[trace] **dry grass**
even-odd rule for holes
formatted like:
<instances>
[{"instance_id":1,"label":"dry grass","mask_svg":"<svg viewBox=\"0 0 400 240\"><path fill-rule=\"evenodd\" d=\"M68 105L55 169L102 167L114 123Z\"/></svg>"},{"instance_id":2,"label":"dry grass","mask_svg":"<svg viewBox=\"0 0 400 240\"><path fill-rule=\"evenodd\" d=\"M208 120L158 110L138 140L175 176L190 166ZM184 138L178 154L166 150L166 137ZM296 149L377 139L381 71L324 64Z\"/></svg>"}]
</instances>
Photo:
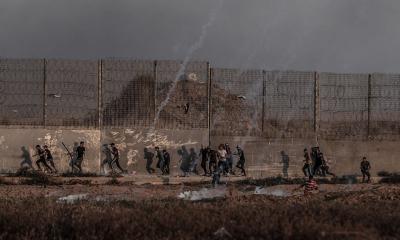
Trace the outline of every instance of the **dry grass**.
<instances>
[{"instance_id":1,"label":"dry grass","mask_svg":"<svg viewBox=\"0 0 400 240\"><path fill-rule=\"evenodd\" d=\"M74 204L61 204L50 198L40 198L25 200L11 201L4 198L0 201L0 239L210 239L219 238L214 233L223 226L229 234L221 235L222 238L245 239L387 239L400 238L400 190L377 190L373 191L330 194L320 194L307 198L301 197L279 198L259 195L245 196L232 195L232 197L201 202L188 202L176 199L150 200L135 202L131 201L105 202L92 202L84 201Z\"/></svg>"}]
</instances>

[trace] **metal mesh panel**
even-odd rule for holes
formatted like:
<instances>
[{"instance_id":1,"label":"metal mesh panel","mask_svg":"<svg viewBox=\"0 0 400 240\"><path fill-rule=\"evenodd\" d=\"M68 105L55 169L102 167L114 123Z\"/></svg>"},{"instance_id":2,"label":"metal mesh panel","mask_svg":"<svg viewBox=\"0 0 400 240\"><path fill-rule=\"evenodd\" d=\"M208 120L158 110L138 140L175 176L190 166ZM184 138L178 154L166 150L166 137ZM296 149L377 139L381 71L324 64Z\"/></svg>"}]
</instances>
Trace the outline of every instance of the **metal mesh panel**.
<instances>
[{"instance_id":1,"label":"metal mesh panel","mask_svg":"<svg viewBox=\"0 0 400 240\"><path fill-rule=\"evenodd\" d=\"M294 72L296 71L282 72L274 71L267 74L267 78L265 92L265 120L264 127L267 137L287 138L290 137L311 137L314 133L314 102L315 90L314 72Z\"/></svg>"},{"instance_id":2,"label":"metal mesh panel","mask_svg":"<svg viewBox=\"0 0 400 240\"><path fill-rule=\"evenodd\" d=\"M371 78L370 121L370 135L375 138L393 138L400 135L400 125L399 121L400 117L400 75L380 74L373 74Z\"/></svg>"},{"instance_id":3,"label":"metal mesh panel","mask_svg":"<svg viewBox=\"0 0 400 240\"><path fill-rule=\"evenodd\" d=\"M319 75L320 87L320 131L322 138L331 139L356 138L365 138L367 134L368 116L368 75L362 74L344 74L322 73Z\"/></svg>"},{"instance_id":4,"label":"metal mesh panel","mask_svg":"<svg viewBox=\"0 0 400 240\"><path fill-rule=\"evenodd\" d=\"M154 61L116 60L104 60L102 65L103 77L102 89L103 93L102 97L103 101L103 126L108 127L122 127L145 126L149 126L153 123L155 111L155 99L154 101L155 92Z\"/></svg>"},{"instance_id":5,"label":"metal mesh panel","mask_svg":"<svg viewBox=\"0 0 400 240\"><path fill-rule=\"evenodd\" d=\"M158 128L164 128L173 129L177 128L181 129L200 128L208 128L208 64L205 62L190 62L186 65L184 73L182 76L177 76L181 67L181 62L177 61L157 61L156 72L156 102L157 110L166 99L173 83L177 78L179 79L173 92L171 93L166 105L160 112L159 119L157 125Z\"/></svg>"},{"instance_id":6,"label":"metal mesh panel","mask_svg":"<svg viewBox=\"0 0 400 240\"><path fill-rule=\"evenodd\" d=\"M242 71L235 69L218 69L212 69L212 89L211 87L212 105L211 134L221 136L229 136L233 135L237 136L258 135L262 133L262 113L263 91L263 71L259 70L250 70Z\"/></svg>"},{"instance_id":7,"label":"metal mesh panel","mask_svg":"<svg viewBox=\"0 0 400 240\"><path fill-rule=\"evenodd\" d=\"M43 125L43 118L44 66L44 60L12 59L14 60L0 59L0 124L5 125Z\"/></svg>"},{"instance_id":8,"label":"metal mesh panel","mask_svg":"<svg viewBox=\"0 0 400 240\"><path fill-rule=\"evenodd\" d=\"M46 125L51 126L72 126L93 127L98 126L98 61L68 60L48 60L46 66Z\"/></svg>"}]
</instances>

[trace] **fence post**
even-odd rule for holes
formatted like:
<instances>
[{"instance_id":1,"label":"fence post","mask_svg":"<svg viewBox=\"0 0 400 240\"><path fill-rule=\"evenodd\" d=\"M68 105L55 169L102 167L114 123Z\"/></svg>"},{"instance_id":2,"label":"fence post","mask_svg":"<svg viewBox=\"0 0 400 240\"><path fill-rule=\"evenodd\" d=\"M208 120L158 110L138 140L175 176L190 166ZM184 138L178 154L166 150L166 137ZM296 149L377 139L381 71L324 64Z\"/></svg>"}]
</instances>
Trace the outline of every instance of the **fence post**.
<instances>
[{"instance_id":1,"label":"fence post","mask_svg":"<svg viewBox=\"0 0 400 240\"><path fill-rule=\"evenodd\" d=\"M45 57L43 60L43 127L46 128L47 124L47 61Z\"/></svg>"},{"instance_id":2,"label":"fence post","mask_svg":"<svg viewBox=\"0 0 400 240\"><path fill-rule=\"evenodd\" d=\"M211 90L212 86L212 70L208 61L207 63L207 85L207 90L208 108L208 146L212 147L211 146L211 129L212 109L212 94Z\"/></svg>"},{"instance_id":3,"label":"fence post","mask_svg":"<svg viewBox=\"0 0 400 240\"><path fill-rule=\"evenodd\" d=\"M371 86L372 74L369 74L368 77L368 91L367 108L367 141L370 137L370 123L371 107Z\"/></svg>"},{"instance_id":4,"label":"fence post","mask_svg":"<svg viewBox=\"0 0 400 240\"><path fill-rule=\"evenodd\" d=\"M320 122L320 87L319 76L318 72L314 72L314 128L315 140L318 145L319 138Z\"/></svg>"},{"instance_id":5,"label":"fence post","mask_svg":"<svg viewBox=\"0 0 400 240\"><path fill-rule=\"evenodd\" d=\"M154 115L153 122L150 124L154 124L154 129L155 129L157 124L158 123L154 122L158 109L157 111L157 89L158 85L157 78L157 69L158 63L156 59L153 64L154 64L153 69L154 89L153 87L154 93L153 91L154 107Z\"/></svg>"},{"instance_id":6,"label":"fence post","mask_svg":"<svg viewBox=\"0 0 400 240\"><path fill-rule=\"evenodd\" d=\"M103 81L103 61L101 58L98 62L98 129L102 130L103 118L103 85L102 87Z\"/></svg>"},{"instance_id":7,"label":"fence post","mask_svg":"<svg viewBox=\"0 0 400 240\"><path fill-rule=\"evenodd\" d=\"M262 120L261 125L262 135L264 132L264 126L265 116L265 112L266 90L266 82L267 78L266 76L266 72L267 71L263 70L263 76L262 93Z\"/></svg>"}]
</instances>

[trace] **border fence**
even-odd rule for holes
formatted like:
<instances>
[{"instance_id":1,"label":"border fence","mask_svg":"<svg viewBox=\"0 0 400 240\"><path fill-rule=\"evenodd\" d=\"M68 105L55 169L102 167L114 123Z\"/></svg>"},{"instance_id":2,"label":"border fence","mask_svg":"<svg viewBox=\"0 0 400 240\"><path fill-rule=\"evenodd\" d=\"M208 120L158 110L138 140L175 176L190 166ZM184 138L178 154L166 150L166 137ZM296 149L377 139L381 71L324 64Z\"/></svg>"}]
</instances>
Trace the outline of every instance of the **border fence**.
<instances>
[{"instance_id":1,"label":"border fence","mask_svg":"<svg viewBox=\"0 0 400 240\"><path fill-rule=\"evenodd\" d=\"M85 60L29 59L0 59L0 127L59 127L88 129L150 127L161 129L209 129L211 136L258 136L268 138L307 138L318 137L322 139L394 139L400 137L400 75L392 74L346 74L288 71L272 71L211 68L209 62L189 62L185 67L181 61L123 60L117 59ZM155 123L155 117L158 112L160 117ZM168 95L166 105L162 105Z\"/></svg>"}]
</instances>

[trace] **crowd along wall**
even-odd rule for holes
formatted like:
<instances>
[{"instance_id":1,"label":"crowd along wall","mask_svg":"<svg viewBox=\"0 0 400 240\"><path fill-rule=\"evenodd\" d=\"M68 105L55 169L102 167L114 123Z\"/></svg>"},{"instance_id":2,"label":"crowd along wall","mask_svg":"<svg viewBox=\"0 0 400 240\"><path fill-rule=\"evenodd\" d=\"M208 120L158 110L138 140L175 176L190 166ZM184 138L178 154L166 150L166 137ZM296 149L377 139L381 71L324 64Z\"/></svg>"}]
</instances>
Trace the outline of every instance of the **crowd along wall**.
<instances>
[{"instance_id":1,"label":"crowd along wall","mask_svg":"<svg viewBox=\"0 0 400 240\"><path fill-rule=\"evenodd\" d=\"M365 155L371 159L375 172L380 170L395 171L400 167L396 158L398 146L400 109L398 101L400 90L400 76L395 74L346 74L288 71L268 71L253 69L227 69L211 68L208 62L190 62L184 66L182 61L150 61L119 59L81 60L39 59L0 59L0 166L3 171L15 171L23 164L35 161L34 146L48 144L54 153L56 163L63 172L68 170L69 156L63 146L63 141L71 151L77 142L84 140L87 144L88 153L84 165L85 171L99 172L105 156L102 152L104 145L113 142L121 149L121 164L131 172L145 173L144 151L153 151L155 146L168 149L172 156L172 171L178 175L180 163L199 157L200 147L210 145L214 148L223 143L228 143L233 150L239 144L246 152L248 173L255 176L286 175L301 175L303 147L321 146L333 170L344 175L358 172L359 159ZM153 168L157 161L153 158Z\"/></svg>"}]
</instances>

